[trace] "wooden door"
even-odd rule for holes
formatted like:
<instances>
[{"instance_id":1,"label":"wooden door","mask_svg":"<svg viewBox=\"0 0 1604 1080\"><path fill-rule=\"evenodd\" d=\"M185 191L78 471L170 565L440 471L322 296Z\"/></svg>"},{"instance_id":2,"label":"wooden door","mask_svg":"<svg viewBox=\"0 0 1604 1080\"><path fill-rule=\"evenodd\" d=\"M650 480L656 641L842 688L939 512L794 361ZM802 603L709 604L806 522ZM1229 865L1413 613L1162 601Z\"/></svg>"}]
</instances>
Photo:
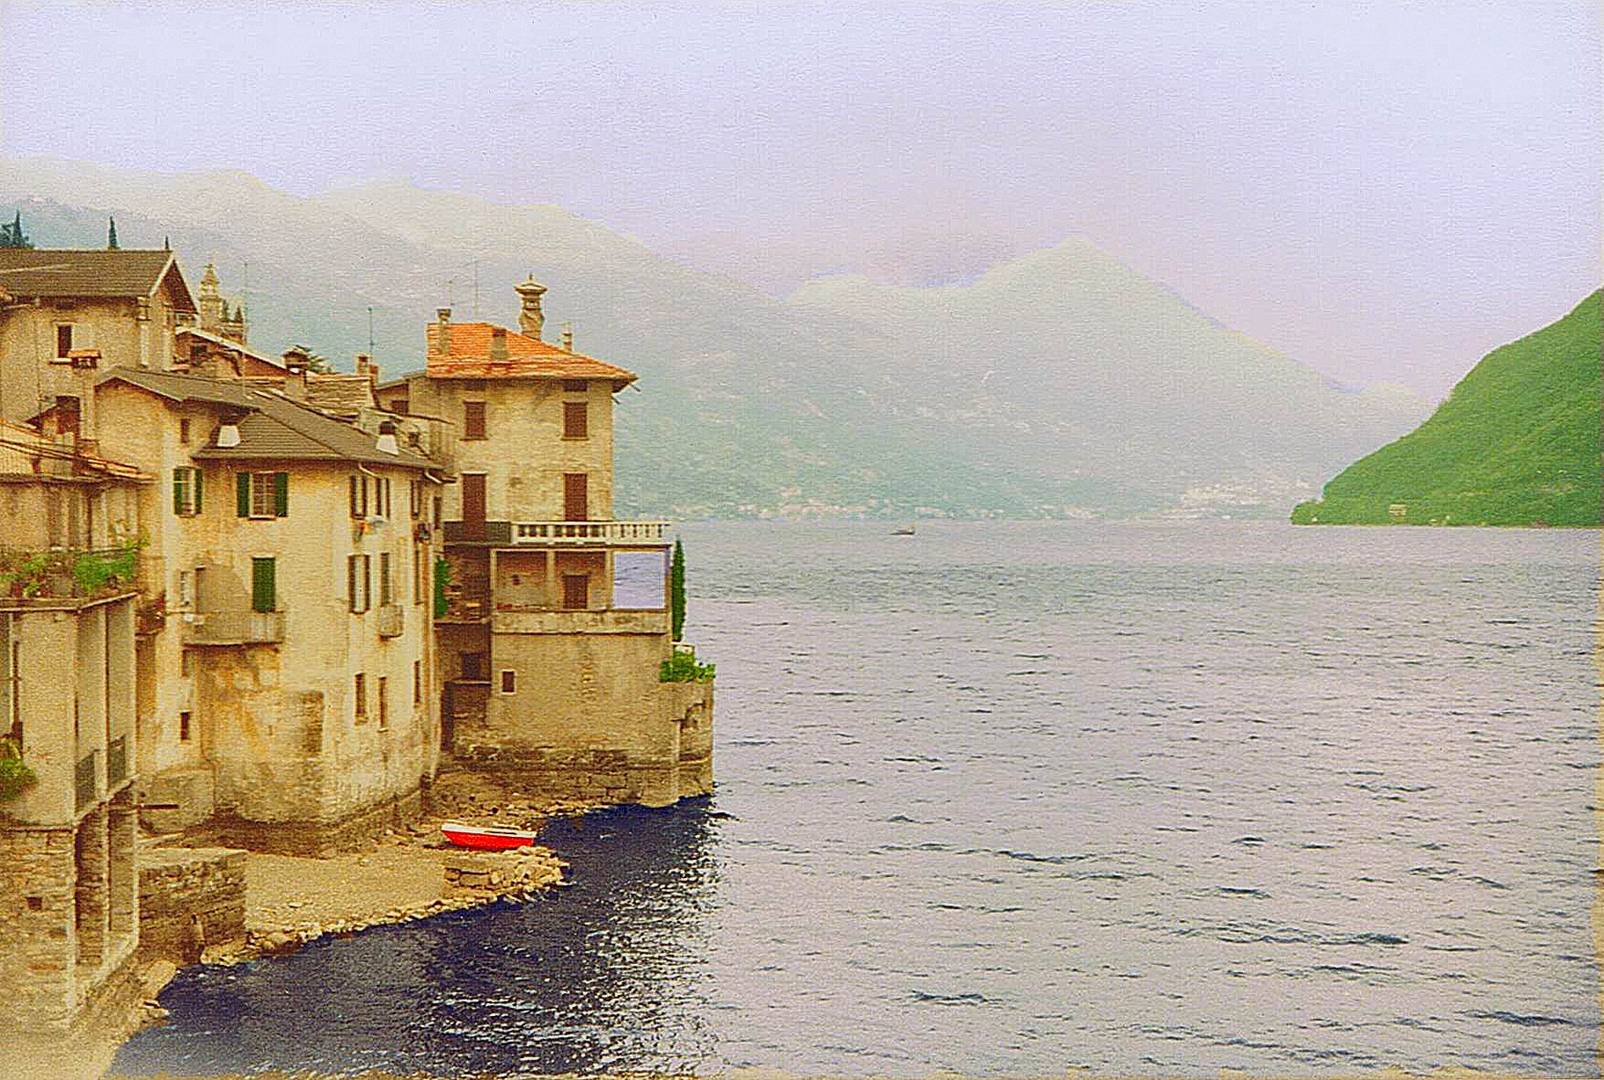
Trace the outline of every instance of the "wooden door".
<instances>
[{"instance_id":1,"label":"wooden door","mask_svg":"<svg viewBox=\"0 0 1604 1080\"><path fill-rule=\"evenodd\" d=\"M583 610L588 608L589 575L583 574L563 574L563 609L568 610Z\"/></svg>"},{"instance_id":2,"label":"wooden door","mask_svg":"<svg viewBox=\"0 0 1604 1080\"><path fill-rule=\"evenodd\" d=\"M564 518L570 521L581 521L588 520L588 474L564 474Z\"/></svg>"},{"instance_id":3,"label":"wooden door","mask_svg":"<svg viewBox=\"0 0 1604 1080\"><path fill-rule=\"evenodd\" d=\"M468 539L482 539L484 535L484 528L486 509L486 478L484 474L465 473L461 475L462 491L462 517L464 524L464 529Z\"/></svg>"}]
</instances>

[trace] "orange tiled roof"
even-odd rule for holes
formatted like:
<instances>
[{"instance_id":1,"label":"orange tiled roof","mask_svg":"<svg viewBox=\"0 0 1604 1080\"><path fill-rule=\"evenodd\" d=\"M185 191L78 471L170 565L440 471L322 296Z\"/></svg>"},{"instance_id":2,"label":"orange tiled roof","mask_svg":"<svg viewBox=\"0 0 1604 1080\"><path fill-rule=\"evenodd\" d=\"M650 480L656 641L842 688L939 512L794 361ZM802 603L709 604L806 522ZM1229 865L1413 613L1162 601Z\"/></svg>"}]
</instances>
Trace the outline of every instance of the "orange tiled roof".
<instances>
[{"instance_id":1,"label":"orange tiled roof","mask_svg":"<svg viewBox=\"0 0 1604 1080\"><path fill-rule=\"evenodd\" d=\"M479 322L449 323L449 352L443 355L434 348L438 324L430 324L428 334L430 347L425 372L430 377L462 378L535 377L612 380L620 389L638 377L632 372L589 356L569 351L510 329L506 330L507 360L490 360L494 324Z\"/></svg>"}]
</instances>

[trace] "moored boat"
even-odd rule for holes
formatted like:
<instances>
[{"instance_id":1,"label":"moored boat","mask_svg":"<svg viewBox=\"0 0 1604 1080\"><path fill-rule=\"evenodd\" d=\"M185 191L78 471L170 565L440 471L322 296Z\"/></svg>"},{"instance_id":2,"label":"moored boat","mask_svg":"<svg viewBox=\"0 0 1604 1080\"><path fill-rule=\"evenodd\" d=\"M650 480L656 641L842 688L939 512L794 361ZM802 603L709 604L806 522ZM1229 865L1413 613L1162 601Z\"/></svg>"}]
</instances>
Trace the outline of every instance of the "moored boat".
<instances>
[{"instance_id":1,"label":"moored boat","mask_svg":"<svg viewBox=\"0 0 1604 1080\"><path fill-rule=\"evenodd\" d=\"M508 850L532 845L536 837L534 832L498 826L474 826L451 822L441 824L441 831L446 840L455 846L485 850Z\"/></svg>"}]
</instances>

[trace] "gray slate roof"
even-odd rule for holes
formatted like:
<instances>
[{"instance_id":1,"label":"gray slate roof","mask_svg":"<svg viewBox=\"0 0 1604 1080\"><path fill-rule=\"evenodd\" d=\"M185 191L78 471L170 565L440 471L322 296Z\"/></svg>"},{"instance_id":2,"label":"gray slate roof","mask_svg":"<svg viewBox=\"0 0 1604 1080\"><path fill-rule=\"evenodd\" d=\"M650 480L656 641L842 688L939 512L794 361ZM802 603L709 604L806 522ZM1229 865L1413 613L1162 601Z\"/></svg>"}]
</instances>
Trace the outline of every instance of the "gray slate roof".
<instances>
[{"instance_id":1,"label":"gray slate roof","mask_svg":"<svg viewBox=\"0 0 1604 1080\"><path fill-rule=\"evenodd\" d=\"M192 402L214 405L243 414L238 424L242 442L232 448L205 447L190 455L197 460L300 460L345 461L419 469L438 468L437 464L405 449L393 455L379 452L373 435L292 400L278 391L247 383L177 373L122 367L108 372L97 385L115 380L136 386L175 402Z\"/></svg>"},{"instance_id":2,"label":"gray slate roof","mask_svg":"<svg viewBox=\"0 0 1604 1080\"><path fill-rule=\"evenodd\" d=\"M129 298L150 296L171 273L178 311L194 312L196 308L171 251L136 249L6 249L0 249L0 287L21 299L81 297Z\"/></svg>"}]
</instances>

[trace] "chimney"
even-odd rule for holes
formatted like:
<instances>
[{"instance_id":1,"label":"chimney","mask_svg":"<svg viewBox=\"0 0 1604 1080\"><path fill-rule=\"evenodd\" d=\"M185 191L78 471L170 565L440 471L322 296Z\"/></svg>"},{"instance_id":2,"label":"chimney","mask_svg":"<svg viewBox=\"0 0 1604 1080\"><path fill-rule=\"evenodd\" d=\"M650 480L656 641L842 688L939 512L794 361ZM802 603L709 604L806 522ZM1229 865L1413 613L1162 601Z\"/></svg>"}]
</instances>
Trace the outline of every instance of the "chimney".
<instances>
[{"instance_id":1,"label":"chimney","mask_svg":"<svg viewBox=\"0 0 1604 1080\"><path fill-rule=\"evenodd\" d=\"M376 447L378 452L393 455L400 453L396 435L396 425L390 421L385 421L380 424Z\"/></svg>"},{"instance_id":2,"label":"chimney","mask_svg":"<svg viewBox=\"0 0 1604 1080\"><path fill-rule=\"evenodd\" d=\"M523 282L514 287L520 298L521 308L519 316L520 329L522 333L537 340L541 338L544 320L541 304L541 297L547 291L546 287L535 281L531 275Z\"/></svg>"},{"instance_id":3,"label":"chimney","mask_svg":"<svg viewBox=\"0 0 1604 1080\"><path fill-rule=\"evenodd\" d=\"M489 355L490 361L494 363L505 363L508 359L507 332L506 328L498 326L492 327Z\"/></svg>"},{"instance_id":4,"label":"chimney","mask_svg":"<svg viewBox=\"0 0 1604 1080\"><path fill-rule=\"evenodd\" d=\"M437 322L435 330L432 353L443 356L448 355L450 351L450 325L451 307L437 308Z\"/></svg>"},{"instance_id":5,"label":"chimney","mask_svg":"<svg viewBox=\"0 0 1604 1080\"><path fill-rule=\"evenodd\" d=\"M561 346L565 352L573 352L573 331L571 323L565 323L561 336L562 342Z\"/></svg>"},{"instance_id":6,"label":"chimney","mask_svg":"<svg viewBox=\"0 0 1604 1080\"><path fill-rule=\"evenodd\" d=\"M358 375L366 375L371 386L376 387L379 380L379 366L374 362L369 354L360 353L355 356L355 370Z\"/></svg>"}]
</instances>

